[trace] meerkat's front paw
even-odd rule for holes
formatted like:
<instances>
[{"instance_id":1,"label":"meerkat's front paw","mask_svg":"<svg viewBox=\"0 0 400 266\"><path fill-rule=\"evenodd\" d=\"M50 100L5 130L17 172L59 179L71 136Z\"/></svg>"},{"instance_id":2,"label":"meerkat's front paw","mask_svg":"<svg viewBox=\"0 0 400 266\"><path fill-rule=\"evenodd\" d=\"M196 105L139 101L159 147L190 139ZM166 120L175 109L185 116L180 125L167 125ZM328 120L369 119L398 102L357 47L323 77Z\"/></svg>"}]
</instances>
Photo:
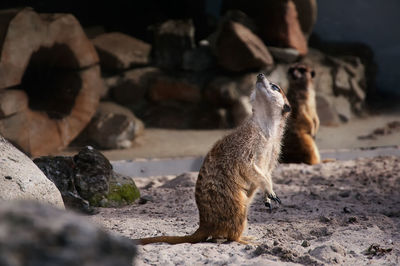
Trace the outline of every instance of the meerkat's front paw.
<instances>
[{"instance_id":1,"label":"meerkat's front paw","mask_svg":"<svg viewBox=\"0 0 400 266\"><path fill-rule=\"evenodd\" d=\"M269 208L269 211L272 212L272 209L271 200L275 201L277 203L281 204L281 201L279 197L274 193L270 195L268 195L266 194L264 199L264 203L267 208Z\"/></svg>"}]
</instances>

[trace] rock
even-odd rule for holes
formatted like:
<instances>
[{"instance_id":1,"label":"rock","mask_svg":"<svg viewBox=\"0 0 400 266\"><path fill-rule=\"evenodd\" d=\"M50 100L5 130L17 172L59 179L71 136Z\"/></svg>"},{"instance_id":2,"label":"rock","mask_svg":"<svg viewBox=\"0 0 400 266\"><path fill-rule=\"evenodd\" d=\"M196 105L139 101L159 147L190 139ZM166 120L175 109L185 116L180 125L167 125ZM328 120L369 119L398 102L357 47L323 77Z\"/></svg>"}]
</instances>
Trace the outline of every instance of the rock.
<instances>
[{"instance_id":1,"label":"rock","mask_svg":"<svg viewBox=\"0 0 400 266\"><path fill-rule=\"evenodd\" d=\"M28 265L36 266L43 265L57 265L61 266L74 265L80 265L84 266L95 265L103 266L120 265L132 266L132 261L136 254L136 248L132 240L124 237L111 234L96 226L83 217L70 212L63 211L50 206L27 201L20 201L0 204L0 227L3 231L0 235L0 265L13 265L17 266Z\"/></svg>"},{"instance_id":2,"label":"rock","mask_svg":"<svg viewBox=\"0 0 400 266\"><path fill-rule=\"evenodd\" d=\"M301 245L303 247L309 247L311 244L308 242L310 241L304 240Z\"/></svg>"},{"instance_id":3,"label":"rock","mask_svg":"<svg viewBox=\"0 0 400 266\"><path fill-rule=\"evenodd\" d=\"M138 68L124 72L122 75L108 78L106 82L110 89L110 97L118 103L128 105L137 104L144 100L144 98L148 91L150 85L154 80L158 76L163 73L157 68L153 67L146 67L144 68Z\"/></svg>"},{"instance_id":4,"label":"rock","mask_svg":"<svg viewBox=\"0 0 400 266\"><path fill-rule=\"evenodd\" d=\"M160 187L165 188L170 188L175 189L178 187L194 187L196 183L198 174L197 172L186 172L188 173L184 173L167 182L163 185Z\"/></svg>"},{"instance_id":5,"label":"rock","mask_svg":"<svg viewBox=\"0 0 400 266\"><path fill-rule=\"evenodd\" d=\"M104 87L100 74L98 63L99 61L96 50L85 34L75 17L69 14L39 14L28 8L22 9L4 10L0 11L0 19L5 26L0 28L0 36L4 36L0 42L1 51L0 66L0 90L12 87L25 92L28 97L28 108L19 109L16 107L17 112L0 120L0 134L17 145L25 152L33 156L43 155L65 147L71 142L90 120L96 109L100 95Z\"/></svg>"},{"instance_id":6,"label":"rock","mask_svg":"<svg viewBox=\"0 0 400 266\"><path fill-rule=\"evenodd\" d=\"M113 173L112 166L106 157L98 151L89 146L82 149L78 154L73 157L74 163L75 185L78 192L81 196L89 201L92 205L97 206L101 199L105 197L109 191L109 182Z\"/></svg>"},{"instance_id":7,"label":"rock","mask_svg":"<svg viewBox=\"0 0 400 266\"><path fill-rule=\"evenodd\" d=\"M291 48L284 48L268 46L268 49L275 61L287 63L292 63L296 61L299 57L300 55L298 51L298 50Z\"/></svg>"},{"instance_id":8,"label":"rock","mask_svg":"<svg viewBox=\"0 0 400 266\"><path fill-rule=\"evenodd\" d=\"M144 129L144 125L142 121L135 116L129 109L111 102L101 102L95 115L80 136L84 139L79 141L90 143L101 149L125 149L131 147L132 144L136 137L142 134Z\"/></svg>"},{"instance_id":9,"label":"rock","mask_svg":"<svg viewBox=\"0 0 400 266\"><path fill-rule=\"evenodd\" d=\"M330 246L325 245L317 247L310 251L309 254L314 257L326 263L338 263L340 264L344 262L344 258L346 254L345 250L340 245L334 244Z\"/></svg>"},{"instance_id":10,"label":"rock","mask_svg":"<svg viewBox=\"0 0 400 266\"><path fill-rule=\"evenodd\" d=\"M320 93L321 94L317 94L316 98L317 108L318 117L319 117L321 125L328 126L338 126L340 121L339 122L339 117L334 106L333 105L330 101L330 97Z\"/></svg>"},{"instance_id":11,"label":"rock","mask_svg":"<svg viewBox=\"0 0 400 266\"><path fill-rule=\"evenodd\" d=\"M94 211L93 207L113 207L122 206L130 203L139 198L140 194L134 182L131 178L125 177L118 174L113 171L110 162L98 151L89 146L83 149L76 155L72 157L56 157L48 156L35 159L34 161L46 175L48 178L54 182L62 193L66 206L92 215Z\"/></svg>"},{"instance_id":12,"label":"rock","mask_svg":"<svg viewBox=\"0 0 400 266\"><path fill-rule=\"evenodd\" d=\"M230 21L226 21L222 26L216 40L216 47L215 49L218 62L222 67L230 71L237 72L252 69L257 69L269 67L273 65L273 58L264 44L261 39L244 26L238 23Z\"/></svg>"},{"instance_id":13,"label":"rock","mask_svg":"<svg viewBox=\"0 0 400 266\"><path fill-rule=\"evenodd\" d=\"M250 3L244 0L228 1L227 0L222 2L221 12L234 9L238 9L246 13L249 17L253 18L258 29L258 36L268 45L287 48L293 48L299 51L300 56L306 55L308 51L306 39L301 29L295 4L294 4L292 0L274 1L257 0Z\"/></svg>"},{"instance_id":14,"label":"rock","mask_svg":"<svg viewBox=\"0 0 400 266\"><path fill-rule=\"evenodd\" d=\"M298 19L301 27L301 29L307 39L311 35L312 31L317 19L317 14L318 10L317 5L317 1L315 0L293 0L294 4L295 4L298 15Z\"/></svg>"},{"instance_id":15,"label":"rock","mask_svg":"<svg viewBox=\"0 0 400 266\"><path fill-rule=\"evenodd\" d=\"M192 50L188 50L184 53L183 58L183 66L182 66L184 70L195 71L202 71L213 68L216 64L216 60L209 45L200 45L200 46Z\"/></svg>"},{"instance_id":16,"label":"rock","mask_svg":"<svg viewBox=\"0 0 400 266\"><path fill-rule=\"evenodd\" d=\"M162 68L171 69L178 69L182 68L183 58L185 52L191 50L195 47L194 40L194 26L192 20L169 20L154 29L154 40L153 47L154 61L156 65Z\"/></svg>"},{"instance_id":17,"label":"rock","mask_svg":"<svg viewBox=\"0 0 400 266\"><path fill-rule=\"evenodd\" d=\"M2 90L4 91L0 91L0 118L12 115L19 112L24 111L28 108L28 98L25 92L20 90Z\"/></svg>"},{"instance_id":18,"label":"rock","mask_svg":"<svg viewBox=\"0 0 400 266\"><path fill-rule=\"evenodd\" d=\"M145 65L149 64L149 58L151 47L152 46L140 40L125 34L118 32L112 32L110 33L105 33L98 36L92 40L99 55L101 68L104 71L115 73L136 66Z\"/></svg>"},{"instance_id":19,"label":"rock","mask_svg":"<svg viewBox=\"0 0 400 266\"><path fill-rule=\"evenodd\" d=\"M350 78L350 77L346 70L343 66L339 66L336 70L336 72L334 75L334 89L337 93L338 94L349 94L351 89Z\"/></svg>"},{"instance_id":20,"label":"rock","mask_svg":"<svg viewBox=\"0 0 400 266\"><path fill-rule=\"evenodd\" d=\"M60 192L61 192L62 198L66 207L83 213L90 214L94 214L95 212L94 208L90 206L89 202L81 197L77 191L75 185L75 175L74 171L75 163L72 157L56 156L54 157L41 157L34 159L34 162L45 175L49 179L55 184Z\"/></svg>"},{"instance_id":21,"label":"rock","mask_svg":"<svg viewBox=\"0 0 400 266\"><path fill-rule=\"evenodd\" d=\"M287 76L288 66L285 64L278 63L280 64L276 64L274 69L269 73L268 78L271 81L275 83L281 87L284 91L286 93L287 93L289 85L288 74Z\"/></svg>"},{"instance_id":22,"label":"rock","mask_svg":"<svg viewBox=\"0 0 400 266\"><path fill-rule=\"evenodd\" d=\"M252 106L250 102L250 98L247 96L241 96L233 105L231 109L231 113L232 113L234 127L236 127L243 123L246 119L252 115Z\"/></svg>"},{"instance_id":23,"label":"rock","mask_svg":"<svg viewBox=\"0 0 400 266\"><path fill-rule=\"evenodd\" d=\"M128 205L132 203L140 197L140 193L133 180L133 179L114 172L112 177L110 181L110 187L109 192L104 200L99 203L104 207L120 207Z\"/></svg>"},{"instance_id":24,"label":"rock","mask_svg":"<svg viewBox=\"0 0 400 266\"><path fill-rule=\"evenodd\" d=\"M205 99L216 106L223 107L230 107L233 103L237 101L240 95L237 88L238 87L237 82L233 79L228 77L222 76L218 76L220 77L216 77L207 84L204 91Z\"/></svg>"},{"instance_id":25,"label":"rock","mask_svg":"<svg viewBox=\"0 0 400 266\"><path fill-rule=\"evenodd\" d=\"M0 201L9 200L26 199L39 201L44 203L51 204L59 208L64 208L63 201L59 192L56 187L27 156L14 147L2 137L0 136Z\"/></svg>"},{"instance_id":26,"label":"rock","mask_svg":"<svg viewBox=\"0 0 400 266\"><path fill-rule=\"evenodd\" d=\"M333 102L336 112L339 116L342 122L348 122L352 118L352 114L351 105L348 99L347 99L343 96L339 96L334 98L334 102Z\"/></svg>"},{"instance_id":27,"label":"rock","mask_svg":"<svg viewBox=\"0 0 400 266\"><path fill-rule=\"evenodd\" d=\"M149 88L149 97L152 101L156 102L169 101L171 100L176 101L180 101L193 103L201 101L201 84L197 81L195 77L189 76L175 76L163 74L164 75L159 75L154 79Z\"/></svg>"},{"instance_id":28,"label":"rock","mask_svg":"<svg viewBox=\"0 0 400 266\"><path fill-rule=\"evenodd\" d=\"M150 195L143 195L145 196L141 196L138 202L138 204L142 204L141 205L148 203L146 202L151 202L155 199Z\"/></svg>"}]
</instances>

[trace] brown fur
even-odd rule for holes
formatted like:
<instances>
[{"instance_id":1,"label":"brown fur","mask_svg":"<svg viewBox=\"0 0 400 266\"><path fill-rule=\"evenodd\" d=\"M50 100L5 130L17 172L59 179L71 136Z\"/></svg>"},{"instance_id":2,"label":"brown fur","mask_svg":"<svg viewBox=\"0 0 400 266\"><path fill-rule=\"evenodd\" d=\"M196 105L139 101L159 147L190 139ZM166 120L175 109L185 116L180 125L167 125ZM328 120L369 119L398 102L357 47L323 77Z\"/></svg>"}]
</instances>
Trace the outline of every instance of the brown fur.
<instances>
[{"instance_id":1,"label":"brown fur","mask_svg":"<svg viewBox=\"0 0 400 266\"><path fill-rule=\"evenodd\" d=\"M318 148L314 140L319 127L319 119L317 114L316 105L314 85L313 83L314 71L308 66L304 64L295 64L288 70L289 80L289 90L287 96L292 108L291 116L288 121L288 129L284 137L282 152L281 161L285 163L297 163L316 164L320 163L320 156Z\"/></svg>"},{"instance_id":2,"label":"brown fur","mask_svg":"<svg viewBox=\"0 0 400 266\"><path fill-rule=\"evenodd\" d=\"M164 236L140 239L139 244L146 244L158 242L165 242L170 244L187 243L195 243L207 240L208 238L217 239L225 239L242 243L247 243L241 235L246 228L248 207L257 189L261 188L265 193L265 199L266 205L270 206L271 199L281 202L275 194L272 187L271 173L277 162L281 145L280 141L282 137L286 120L290 107L283 92L272 91L270 83L263 75L259 75L253 103L253 116L246 121L233 132L217 142L207 155L199 172L195 190L195 197L199 212L200 226L193 235L179 237L173 236ZM269 94L262 90L261 86L266 86Z\"/></svg>"}]
</instances>

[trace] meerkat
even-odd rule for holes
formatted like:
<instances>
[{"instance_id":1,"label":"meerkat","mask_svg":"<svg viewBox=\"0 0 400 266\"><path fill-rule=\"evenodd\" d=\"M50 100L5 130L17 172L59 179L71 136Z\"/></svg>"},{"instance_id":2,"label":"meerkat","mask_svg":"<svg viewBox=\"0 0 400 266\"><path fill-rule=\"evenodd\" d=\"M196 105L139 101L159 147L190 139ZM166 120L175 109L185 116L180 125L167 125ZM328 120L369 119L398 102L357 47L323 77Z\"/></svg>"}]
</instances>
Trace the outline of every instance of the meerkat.
<instances>
[{"instance_id":1,"label":"meerkat","mask_svg":"<svg viewBox=\"0 0 400 266\"><path fill-rule=\"evenodd\" d=\"M281 156L281 162L288 163L297 163L316 164L320 163L320 156L318 148L315 142L316 134L319 128L319 120L316 108L315 90L313 80L315 76L314 70L307 65L301 63L297 63L290 67L288 71L289 83L289 89L287 93L287 97L292 108L292 111L288 120L288 129L285 134L283 140L283 146Z\"/></svg>"},{"instance_id":2,"label":"meerkat","mask_svg":"<svg viewBox=\"0 0 400 266\"><path fill-rule=\"evenodd\" d=\"M171 244L204 242L209 239L224 239L241 243L247 243L242 234L246 227L248 208L257 189L261 189L264 193L264 203L271 211L271 200L282 203L274 191L271 174L277 163L281 147L281 142L287 117L291 109L288 101L282 90L276 85L268 81L264 74L259 74L251 98L253 112L251 117L230 134L218 141L206 156L198 176L195 189L195 198L199 213L199 227L192 235L182 236L162 236L137 239L139 244L146 244L158 242L163 242Z\"/></svg>"}]
</instances>

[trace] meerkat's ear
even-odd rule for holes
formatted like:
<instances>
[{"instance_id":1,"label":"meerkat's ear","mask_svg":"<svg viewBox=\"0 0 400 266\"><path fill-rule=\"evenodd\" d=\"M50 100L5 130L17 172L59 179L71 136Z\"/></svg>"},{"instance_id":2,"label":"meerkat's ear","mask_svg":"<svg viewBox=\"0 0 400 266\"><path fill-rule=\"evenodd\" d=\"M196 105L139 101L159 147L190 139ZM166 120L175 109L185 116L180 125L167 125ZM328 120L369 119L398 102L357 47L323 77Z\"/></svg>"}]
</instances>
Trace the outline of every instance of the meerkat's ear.
<instances>
[{"instance_id":1,"label":"meerkat's ear","mask_svg":"<svg viewBox=\"0 0 400 266\"><path fill-rule=\"evenodd\" d=\"M311 72L311 77L314 78L315 76L315 71L313 69Z\"/></svg>"}]
</instances>

